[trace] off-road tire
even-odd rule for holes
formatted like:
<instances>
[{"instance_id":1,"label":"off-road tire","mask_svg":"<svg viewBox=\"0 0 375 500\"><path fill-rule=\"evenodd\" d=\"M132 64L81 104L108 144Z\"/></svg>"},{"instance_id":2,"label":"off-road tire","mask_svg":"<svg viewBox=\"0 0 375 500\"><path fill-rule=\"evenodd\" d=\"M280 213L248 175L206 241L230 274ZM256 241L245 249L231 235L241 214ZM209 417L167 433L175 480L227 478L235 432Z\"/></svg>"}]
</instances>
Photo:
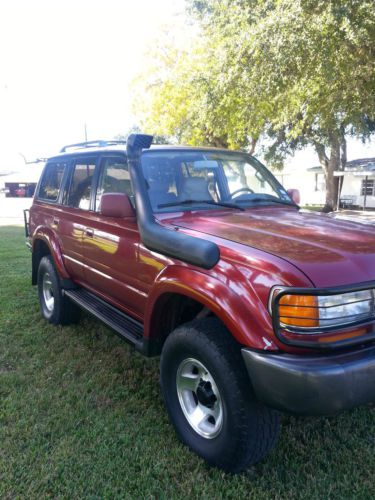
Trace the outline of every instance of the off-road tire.
<instances>
[{"instance_id":1,"label":"off-road tire","mask_svg":"<svg viewBox=\"0 0 375 500\"><path fill-rule=\"evenodd\" d=\"M179 327L169 335L164 345L161 358L161 389L170 419L181 441L210 464L229 472L237 473L260 461L274 447L279 431L279 414L256 400L238 345L220 321L215 318L206 318L199 320L195 320ZM220 394L222 409L222 425L218 435L209 439L196 432L185 416L179 398L176 379L179 369L186 359L194 359L202 363L212 376Z\"/></svg>"},{"instance_id":2,"label":"off-road tire","mask_svg":"<svg viewBox=\"0 0 375 500\"><path fill-rule=\"evenodd\" d=\"M37 279L38 294L41 311L44 318L50 323L56 325L66 325L78 322L80 317L80 309L67 298L63 294L58 274L55 267L52 257L49 255L42 258L39 265ZM48 307L46 297L46 292L44 290L44 280L48 280L49 295L53 296L53 305Z\"/></svg>"}]
</instances>

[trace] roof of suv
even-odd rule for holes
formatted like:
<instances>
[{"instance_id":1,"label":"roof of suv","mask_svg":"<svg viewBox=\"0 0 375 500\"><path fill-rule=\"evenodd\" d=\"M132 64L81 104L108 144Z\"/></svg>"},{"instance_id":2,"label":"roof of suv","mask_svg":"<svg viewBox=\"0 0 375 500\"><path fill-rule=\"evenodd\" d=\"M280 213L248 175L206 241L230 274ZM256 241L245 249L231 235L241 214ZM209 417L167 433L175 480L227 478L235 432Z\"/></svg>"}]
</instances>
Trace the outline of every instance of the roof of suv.
<instances>
[{"instance_id":1,"label":"roof of suv","mask_svg":"<svg viewBox=\"0 0 375 500\"><path fill-rule=\"evenodd\" d=\"M72 155L85 155L93 153L114 152L119 152L126 153L126 144L110 144L103 146L95 146L85 147L77 146L74 150L74 145L70 146L66 146L66 148L73 148L70 150L65 151L63 150L55 155L51 156L51 158L55 158L64 157ZM167 145L153 145L148 149L143 150L145 151L156 150L181 151L185 150L198 151L220 151L228 153L239 153L239 151L234 151L228 150L224 148L206 147L204 146L200 147L185 145Z\"/></svg>"}]
</instances>

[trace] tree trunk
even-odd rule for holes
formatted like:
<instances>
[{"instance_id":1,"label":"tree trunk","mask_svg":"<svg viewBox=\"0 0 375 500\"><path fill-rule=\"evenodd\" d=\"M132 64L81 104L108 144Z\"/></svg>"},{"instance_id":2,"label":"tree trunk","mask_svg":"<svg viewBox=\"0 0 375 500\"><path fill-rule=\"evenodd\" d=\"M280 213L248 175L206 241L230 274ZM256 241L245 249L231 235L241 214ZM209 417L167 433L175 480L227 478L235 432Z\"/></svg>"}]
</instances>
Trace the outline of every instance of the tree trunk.
<instances>
[{"instance_id":1,"label":"tree trunk","mask_svg":"<svg viewBox=\"0 0 375 500\"><path fill-rule=\"evenodd\" d=\"M341 139L341 145L340 143L341 151L341 169L344 170L345 170L346 165L347 161L347 144L345 136L343 131L343 133Z\"/></svg>"},{"instance_id":2,"label":"tree trunk","mask_svg":"<svg viewBox=\"0 0 375 500\"><path fill-rule=\"evenodd\" d=\"M326 182L326 198L325 205L323 208L323 212L330 212L336 210L338 207L338 197L339 183L340 177L334 177L334 171L339 169L340 163L339 159L338 161L334 158L331 157L329 163L328 169L327 169L325 174Z\"/></svg>"},{"instance_id":3,"label":"tree trunk","mask_svg":"<svg viewBox=\"0 0 375 500\"><path fill-rule=\"evenodd\" d=\"M338 207L339 183L340 177L334 176L334 172L342 169L341 160L341 143L338 137L332 134L330 137L330 157L327 156L324 145L315 142L315 148L317 152L321 166L322 166L325 175L326 187L326 198L325 205L323 208L323 212L330 212L336 210Z\"/></svg>"},{"instance_id":4,"label":"tree trunk","mask_svg":"<svg viewBox=\"0 0 375 500\"><path fill-rule=\"evenodd\" d=\"M248 154L252 155L254 154L258 139L256 138L252 138L250 142L249 147Z\"/></svg>"}]
</instances>

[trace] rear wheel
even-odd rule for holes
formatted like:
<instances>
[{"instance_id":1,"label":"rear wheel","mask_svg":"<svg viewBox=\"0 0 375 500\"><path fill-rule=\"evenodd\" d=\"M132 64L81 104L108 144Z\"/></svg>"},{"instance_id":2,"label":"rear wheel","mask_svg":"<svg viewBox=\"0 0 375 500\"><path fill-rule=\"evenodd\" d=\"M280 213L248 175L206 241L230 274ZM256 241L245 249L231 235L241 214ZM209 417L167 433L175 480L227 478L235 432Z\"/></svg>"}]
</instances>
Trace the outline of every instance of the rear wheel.
<instances>
[{"instance_id":1,"label":"rear wheel","mask_svg":"<svg viewBox=\"0 0 375 500\"><path fill-rule=\"evenodd\" d=\"M279 425L278 414L256 400L241 355L239 347L222 324L215 318L207 318L178 327L167 339L163 349L161 361L161 385L164 399L171 420L180 439L210 464L231 472L239 472L262 459L273 447L277 439Z\"/></svg>"},{"instance_id":2,"label":"rear wheel","mask_svg":"<svg viewBox=\"0 0 375 500\"><path fill-rule=\"evenodd\" d=\"M59 324L64 325L78 322L80 315L80 309L67 298L63 295L58 274L55 268L52 257L49 255L42 258L39 265L37 283L39 300L42 314L46 320L55 325Z\"/></svg>"}]
</instances>

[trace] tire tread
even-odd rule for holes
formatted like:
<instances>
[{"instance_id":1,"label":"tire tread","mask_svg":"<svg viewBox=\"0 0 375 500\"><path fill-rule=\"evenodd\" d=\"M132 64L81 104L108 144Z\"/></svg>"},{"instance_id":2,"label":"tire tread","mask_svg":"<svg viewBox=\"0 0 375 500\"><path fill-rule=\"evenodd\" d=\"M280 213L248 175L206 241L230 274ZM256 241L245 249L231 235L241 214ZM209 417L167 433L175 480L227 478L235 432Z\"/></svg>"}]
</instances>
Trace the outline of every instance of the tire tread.
<instances>
[{"instance_id":1,"label":"tire tread","mask_svg":"<svg viewBox=\"0 0 375 500\"><path fill-rule=\"evenodd\" d=\"M260 461L274 446L277 439L279 427L278 412L266 407L255 399L250 380L243 361L239 344L234 339L222 323L216 318L210 317L193 321L177 328L167 339L165 345L167 351L175 342L182 342L188 346L190 342L197 341L213 354L212 360L215 365L221 367L225 374L226 379L231 380L232 398L236 403L232 413L233 419L237 424L237 428L233 430L233 435L237 436L236 445L223 456L219 456L212 464L231 472L239 472ZM163 350L161 364L163 366Z\"/></svg>"}]
</instances>

